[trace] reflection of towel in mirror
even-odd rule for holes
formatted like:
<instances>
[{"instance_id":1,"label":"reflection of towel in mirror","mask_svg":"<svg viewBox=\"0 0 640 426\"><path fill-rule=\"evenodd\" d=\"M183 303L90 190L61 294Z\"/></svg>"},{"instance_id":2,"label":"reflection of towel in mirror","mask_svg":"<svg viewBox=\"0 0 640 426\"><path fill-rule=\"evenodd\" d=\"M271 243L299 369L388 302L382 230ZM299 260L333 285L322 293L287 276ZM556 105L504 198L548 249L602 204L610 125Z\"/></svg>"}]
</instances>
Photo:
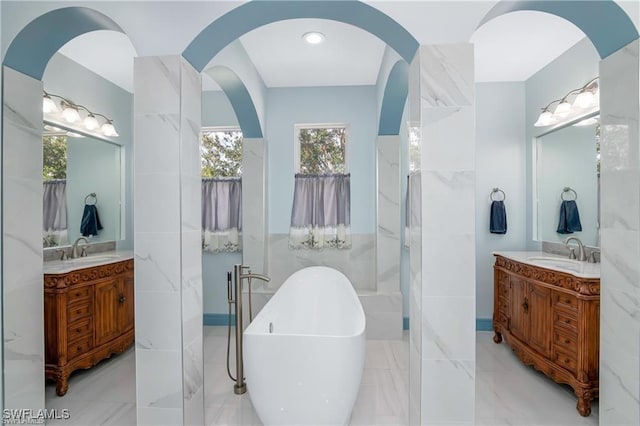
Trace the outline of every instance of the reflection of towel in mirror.
<instances>
[{"instance_id":1,"label":"reflection of towel in mirror","mask_svg":"<svg viewBox=\"0 0 640 426\"><path fill-rule=\"evenodd\" d=\"M507 230L507 222L506 211L504 203L502 200L498 201L494 200L491 205L490 216L490 232L496 234L506 234Z\"/></svg>"},{"instance_id":2,"label":"reflection of towel in mirror","mask_svg":"<svg viewBox=\"0 0 640 426\"><path fill-rule=\"evenodd\" d=\"M95 205L85 205L83 214L81 222L80 231L83 236L87 237L93 235L97 235L99 230L102 230L103 228L100 222L97 209Z\"/></svg>"},{"instance_id":3,"label":"reflection of towel in mirror","mask_svg":"<svg viewBox=\"0 0 640 426\"><path fill-rule=\"evenodd\" d=\"M582 228L579 215L577 204L574 200L564 200L561 204L560 212L559 225L558 223L557 233L564 234L570 234L570 233L582 231Z\"/></svg>"}]
</instances>

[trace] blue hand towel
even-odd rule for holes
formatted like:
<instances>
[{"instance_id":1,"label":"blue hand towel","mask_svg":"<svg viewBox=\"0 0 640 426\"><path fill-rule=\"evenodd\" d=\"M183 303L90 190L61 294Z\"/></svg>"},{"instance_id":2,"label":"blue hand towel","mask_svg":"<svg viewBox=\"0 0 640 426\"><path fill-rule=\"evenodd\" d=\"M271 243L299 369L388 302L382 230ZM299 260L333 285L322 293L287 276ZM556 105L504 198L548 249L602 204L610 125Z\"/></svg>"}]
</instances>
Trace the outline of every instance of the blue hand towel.
<instances>
[{"instance_id":1,"label":"blue hand towel","mask_svg":"<svg viewBox=\"0 0 640 426\"><path fill-rule=\"evenodd\" d=\"M557 230L557 233L564 234L570 234L574 232L582 231L578 208L575 200L565 200L561 202L559 222Z\"/></svg>"},{"instance_id":2,"label":"blue hand towel","mask_svg":"<svg viewBox=\"0 0 640 426\"><path fill-rule=\"evenodd\" d=\"M95 205L85 205L83 214L81 222L80 231L83 236L87 237L93 235L97 235L99 230L102 230L103 228L100 222L97 209Z\"/></svg>"},{"instance_id":3,"label":"blue hand towel","mask_svg":"<svg viewBox=\"0 0 640 426\"><path fill-rule=\"evenodd\" d=\"M494 200L491 205L490 216L490 232L494 234L506 234L507 230L507 222L506 211L504 201L500 200L501 201Z\"/></svg>"}]
</instances>

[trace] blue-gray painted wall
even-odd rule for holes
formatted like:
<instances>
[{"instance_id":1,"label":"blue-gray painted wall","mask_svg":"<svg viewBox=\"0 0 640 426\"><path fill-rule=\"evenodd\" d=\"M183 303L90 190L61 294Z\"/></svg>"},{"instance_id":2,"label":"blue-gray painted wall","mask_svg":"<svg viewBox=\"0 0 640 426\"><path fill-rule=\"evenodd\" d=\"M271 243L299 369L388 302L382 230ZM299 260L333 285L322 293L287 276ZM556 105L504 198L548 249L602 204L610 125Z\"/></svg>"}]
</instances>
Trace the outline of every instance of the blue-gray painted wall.
<instances>
[{"instance_id":1,"label":"blue-gray painted wall","mask_svg":"<svg viewBox=\"0 0 640 426\"><path fill-rule=\"evenodd\" d=\"M522 250L526 244L526 175L525 160L526 156L525 119L525 86L523 82L476 83L476 284L476 314L478 318L492 318L493 306L493 251ZM489 212L491 200L489 196L493 187L498 187L505 192L508 230L505 235L489 234Z\"/></svg>"},{"instance_id":2,"label":"blue-gray painted wall","mask_svg":"<svg viewBox=\"0 0 640 426\"><path fill-rule=\"evenodd\" d=\"M376 90L375 86L351 86L345 87L287 88L273 88L268 90L267 111L267 132L268 154L269 234L281 234L289 232L291 210L294 182L294 125L316 123L344 123L348 125L347 155L349 172L351 173L351 228L353 234L375 234L375 158L377 129Z\"/></svg>"}]
</instances>

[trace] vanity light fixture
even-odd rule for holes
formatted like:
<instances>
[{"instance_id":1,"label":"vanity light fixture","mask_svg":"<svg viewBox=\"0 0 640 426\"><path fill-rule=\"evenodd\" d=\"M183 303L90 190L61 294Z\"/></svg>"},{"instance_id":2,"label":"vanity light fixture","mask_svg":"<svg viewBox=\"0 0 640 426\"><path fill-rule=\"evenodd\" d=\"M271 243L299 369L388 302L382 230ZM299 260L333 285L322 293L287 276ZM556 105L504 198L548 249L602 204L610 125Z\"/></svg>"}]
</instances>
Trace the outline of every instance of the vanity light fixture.
<instances>
[{"instance_id":1,"label":"vanity light fixture","mask_svg":"<svg viewBox=\"0 0 640 426\"><path fill-rule=\"evenodd\" d=\"M74 123L80 120L80 117L78 109L76 106L62 100L62 108L63 106L62 116L66 121L70 123Z\"/></svg>"},{"instance_id":2,"label":"vanity light fixture","mask_svg":"<svg viewBox=\"0 0 640 426\"><path fill-rule=\"evenodd\" d=\"M76 128L95 133L100 133L105 136L110 137L115 137L119 136L113 124L113 120L104 115L91 111L84 106L75 103L61 96L45 92L44 90L43 101L43 111L45 118L53 122L62 120L68 123L74 124L79 122L83 123ZM60 99L61 112L52 98L56 98ZM87 115L83 120L80 114L80 110L85 111ZM102 117L105 122L101 125L96 116Z\"/></svg>"},{"instance_id":3,"label":"vanity light fixture","mask_svg":"<svg viewBox=\"0 0 640 426\"><path fill-rule=\"evenodd\" d=\"M325 39L325 37L323 33L312 31L314 32L308 32L304 34L303 34L302 38L309 44L313 45L322 43Z\"/></svg>"},{"instance_id":4,"label":"vanity light fixture","mask_svg":"<svg viewBox=\"0 0 640 426\"><path fill-rule=\"evenodd\" d=\"M58 112L59 110L55 102L45 91L45 94L43 98L43 112L45 113Z\"/></svg>"},{"instance_id":5,"label":"vanity light fixture","mask_svg":"<svg viewBox=\"0 0 640 426\"><path fill-rule=\"evenodd\" d=\"M572 90L562 98L552 101L545 107L534 125L536 127L544 127L556 124L576 118L585 113L599 108L599 99L598 95L599 85L599 77L595 77L580 88ZM551 113L551 106L558 103ZM574 96L573 103L568 99Z\"/></svg>"}]
</instances>

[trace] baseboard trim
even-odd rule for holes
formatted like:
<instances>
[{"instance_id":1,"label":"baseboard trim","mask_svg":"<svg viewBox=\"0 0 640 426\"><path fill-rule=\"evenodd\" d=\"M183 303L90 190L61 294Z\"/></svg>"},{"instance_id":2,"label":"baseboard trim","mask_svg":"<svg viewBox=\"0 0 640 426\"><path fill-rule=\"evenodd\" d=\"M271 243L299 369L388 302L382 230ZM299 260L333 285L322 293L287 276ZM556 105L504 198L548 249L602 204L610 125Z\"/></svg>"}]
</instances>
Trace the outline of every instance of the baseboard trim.
<instances>
[{"instance_id":1,"label":"baseboard trim","mask_svg":"<svg viewBox=\"0 0 640 426\"><path fill-rule=\"evenodd\" d=\"M229 325L229 316L226 314L221 314L205 313L203 316L203 325L212 326L225 326ZM235 315L231 315L231 325L235 325Z\"/></svg>"},{"instance_id":2,"label":"baseboard trim","mask_svg":"<svg viewBox=\"0 0 640 426\"><path fill-rule=\"evenodd\" d=\"M476 331L492 331L493 329L492 323L492 319L488 318L476 318Z\"/></svg>"},{"instance_id":3,"label":"baseboard trim","mask_svg":"<svg viewBox=\"0 0 640 426\"><path fill-rule=\"evenodd\" d=\"M476 318L476 331L491 331L493 330L492 323L492 319L488 318ZM403 330L409 330L409 318L407 317L403 317Z\"/></svg>"},{"instance_id":4,"label":"baseboard trim","mask_svg":"<svg viewBox=\"0 0 640 426\"><path fill-rule=\"evenodd\" d=\"M209 326L224 326L229 325L229 318L227 314L219 314L205 313L203 316L203 324ZM476 331L493 331L492 323L492 319L488 318L476 318ZM403 330L409 330L409 317L403 317ZM235 325L235 315L231 315L231 325Z\"/></svg>"}]
</instances>

